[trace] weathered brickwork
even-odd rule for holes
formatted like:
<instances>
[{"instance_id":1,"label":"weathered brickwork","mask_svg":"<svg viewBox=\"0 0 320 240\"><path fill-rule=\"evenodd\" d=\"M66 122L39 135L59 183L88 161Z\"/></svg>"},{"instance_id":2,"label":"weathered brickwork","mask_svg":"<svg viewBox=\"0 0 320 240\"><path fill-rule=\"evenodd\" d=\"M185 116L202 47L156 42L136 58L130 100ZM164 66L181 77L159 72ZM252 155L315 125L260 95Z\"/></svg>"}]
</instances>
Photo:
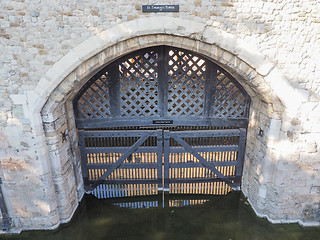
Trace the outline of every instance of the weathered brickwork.
<instances>
[{"instance_id":1,"label":"weathered brickwork","mask_svg":"<svg viewBox=\"0 0 320 240\"><path fill-rule=\"evenodd\" d=\"M84 193L81 172L72 104L72 98L85 82L100 68L120 55L144 47L165 44L197 51L220 64L236 77L252 98L242 190L248 198L256 213L274 222L298 222L304 225L320 225L320 103L320 5L314 0L195 0L174 1L180 6L180 11L173 13L141 13L141 4L154 4L154 1L140 0L129 1L55 0L48 1L32 0L1 0L0 5L0 175L7 207L13 223L12 231L18 232L24 229L56 228L60 223L69 221ZM161 1L161 4L172 4L172 1ZM67 133L67 139L62 139L62 133Z\"/></svg>"}]
</instances>

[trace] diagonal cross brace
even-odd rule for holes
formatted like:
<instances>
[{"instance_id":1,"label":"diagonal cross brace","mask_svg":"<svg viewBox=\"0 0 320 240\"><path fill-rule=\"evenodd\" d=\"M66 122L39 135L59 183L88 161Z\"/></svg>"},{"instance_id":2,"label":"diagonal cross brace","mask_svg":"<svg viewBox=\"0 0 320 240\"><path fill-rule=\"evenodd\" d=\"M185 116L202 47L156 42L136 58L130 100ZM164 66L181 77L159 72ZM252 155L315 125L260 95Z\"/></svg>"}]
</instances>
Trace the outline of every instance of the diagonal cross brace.
<instances>
[{"instance_id":1,"label":"diagonal cross brace","mask_svg":"<svg viewBox=\"0 0 320 240\"><path fill-rule=\"evenodd\" d=\"M237 188L237 186L233 183L218 170L217 170L215 166L211 166L215 164L213 162L212 165L199 154L199 153L192 149L193 148L189 145L181 138L177 136L172 136L186 151L190 153L197 158L202 165L210 170L217 175L220 179L224 181L232 188Z\"/></svg>"},{"instance_id":2,"label":"diagonal cross brace","mask_svg":"<svg viewBox=\"0 0 320 240\"><path fill-rule=\"evenodd\" d=\"M100 184L116 169L133 153L147 140L149 136L150 136L155 132L148 132L148 133L144 135L134 144L114 163L112 167L107 170L102 176L100 176L98 180L90 186L88 190L91 191L97 187Z\"/></svg>"}]
</instances>

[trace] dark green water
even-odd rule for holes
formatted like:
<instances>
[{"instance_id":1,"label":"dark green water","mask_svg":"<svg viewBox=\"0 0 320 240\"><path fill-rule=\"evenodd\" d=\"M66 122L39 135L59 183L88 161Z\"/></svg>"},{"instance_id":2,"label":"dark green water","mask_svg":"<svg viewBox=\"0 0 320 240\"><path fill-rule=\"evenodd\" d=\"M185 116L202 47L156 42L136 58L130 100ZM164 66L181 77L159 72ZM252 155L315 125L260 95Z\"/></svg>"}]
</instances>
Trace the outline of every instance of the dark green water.
<instances>
[{"instance_id":1,"label":"dark green water","mask_svg":"<svg viewBox=\"0 0 320 240\"><path fill-rule=\"evenodd\" d=\"M199 197L191 196L168 196L164 201L162 197L146 198L133 198L125 200L99 200L91 196L86 196L83 200L76 214L71 223L63 225L58 229L54 231L36 231L24 232L18 236L1 236L0 239L57 240L66 240L70 239L85 240L122 240L127 239L133 240L137 239L142 240L146 239L159 240L230 240L313 240L320 239L320 228L303 228L296 224L290 224L276 225L270 224L264 219L260 219L256 217L242 196L238 193L232 193L225 196ZM152 204L159 206L147 208ZM199 202L205 202L201 204L191 205ZM137 208L139 203L142 208ZM168 207L173 205L178 207ZM118 205L127 206L122 207Z\"/></svg>"}]
</instances>

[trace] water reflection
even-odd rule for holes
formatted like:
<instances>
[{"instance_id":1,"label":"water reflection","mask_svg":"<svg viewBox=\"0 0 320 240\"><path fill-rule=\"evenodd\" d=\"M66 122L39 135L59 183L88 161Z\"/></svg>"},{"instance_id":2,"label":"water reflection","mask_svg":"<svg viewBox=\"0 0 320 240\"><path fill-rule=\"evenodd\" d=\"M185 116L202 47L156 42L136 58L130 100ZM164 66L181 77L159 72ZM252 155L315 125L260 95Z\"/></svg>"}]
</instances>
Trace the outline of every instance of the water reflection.
<instances>
[{"instance_id":1,"label":"water reflection","mask_svg":"<svg viewBox=\"0 0 320 240\"><path fill-rule=\"evenodd\" d=\"M278 225L269 224L266 220L256 218L250 207L245 204L245 200L239 193L233 192L225 196L201 196L175 195L163 196L122 198L114 199L99 200L89 194L84 198L74 218L70 224L64 225L57 230L53 231L40 231L24 232L18 236L2 236L1 239L56 240L76 239L79 240L93 239L98 240L121 240L125 239L136 240L150 239L159 240L166 239L183 240L181 239L200 240L224 240L278 240L298 240L319 239L320 233L320 228L302 228L296 224Z\"/></svg>"}]
</instances>

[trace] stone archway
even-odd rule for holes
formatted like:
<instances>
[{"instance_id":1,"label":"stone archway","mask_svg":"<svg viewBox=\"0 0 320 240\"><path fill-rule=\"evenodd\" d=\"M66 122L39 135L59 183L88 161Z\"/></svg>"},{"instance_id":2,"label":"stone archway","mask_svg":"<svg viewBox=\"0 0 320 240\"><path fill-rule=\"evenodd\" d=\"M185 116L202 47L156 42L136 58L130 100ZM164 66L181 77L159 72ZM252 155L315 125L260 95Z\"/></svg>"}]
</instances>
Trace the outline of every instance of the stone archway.
<instances>
[{"instance_id":1,"label":"stone archway","mask_svg":"<svg viewBox=\"0 0 320 240\"><path fill-rule=\"evenodd\" d=\"M156 188L164 189L170 193L182 191L182 187L190 189L196 194L202 188L210 188L210 193L214 193L226 183L226 189L231 190L228 186L240 190L240 186L250 103L250 98L234 78L223 69L201 55L184 49L163 45L154 47L144 48L121 57L105 67L90 79L79 92L73 101L81 155L82 169L86 190L91 189L103 182L107 188L116 187L122 194L126 194L128 189L137 183L141 192L136 194L144 194L143 188L157 192ZM193 155L190 149L200 147L205 151L200 154L215 154L208 149L213 149L219 145L220 150L213 156L206 160L197 154ZM137 139L133 137L125 137L129 134L151 134L137 150L133 148ZM207 166L206 170L211 172L201 172L189 161L194 161L201 166ZM111 168L110 164L117 167L112 171L108 170L109 180L105 181L107 177L100 174L105 171L105 167ZM123 152L125 147L130 152L127 158L121 157L114 151ZM183 141L174 132L187 131ZM223 167L212 166L213 161L224 161ZM186 152L169 153L170 149L174 152L178 145L180 150L189 148ZM180 164L174 166L178 157ZM231 145L234 151L227 151ZM105 192L101 188L101 193L106 196ZM205 182L199 183L199 177ZM92 133L97 137L92 139ZM149 149L144 148L146 143ZM221 147L222 141L225 148ZM137 156L138 162L134 160ZM207 150L203 149L205 145Z\"/></svg>"},{"instance_id":2,"label":"stone archway","mask_svg":"<svg viewBox=\"0 0 320 240\"><path fill-rule=\"evenodd\" d=\"M52 217L52 226L70 220L83 194L83 187L79 157L77 150L77 140L72 107L72 100L77 92L87 81L92 76L104 66L120 56L141 48L160 45L167 45L187 49L202 54L224 68L238 80L252 98L245 165L244 170L243 191L247 195L257 213L263 215L268 215L268 210L266 206L260 207L272 177L264 169L265 165L271 168L275 165L272 155L272 149L268 144L268 139L274 139L279 137L284 114L286 109L296 107L291 104L290 94L284 95L279 92L277 85L281 84L287 86L288 91L294 91L290 85L264 56L230 34L194 21L165 17L156 17L137 20L120 24L86 41L73 49L52 67L40 81L36 89L28 93L28 108L32 115L32 124L37 136L37 141L45 150L39 153L39 159L43 167L43 171L49 173L53 178L48 180L51 189L49 189L55 197L59 214ZM260 136L258 129L262 130Z\"/></svg>"}]
</instances>

